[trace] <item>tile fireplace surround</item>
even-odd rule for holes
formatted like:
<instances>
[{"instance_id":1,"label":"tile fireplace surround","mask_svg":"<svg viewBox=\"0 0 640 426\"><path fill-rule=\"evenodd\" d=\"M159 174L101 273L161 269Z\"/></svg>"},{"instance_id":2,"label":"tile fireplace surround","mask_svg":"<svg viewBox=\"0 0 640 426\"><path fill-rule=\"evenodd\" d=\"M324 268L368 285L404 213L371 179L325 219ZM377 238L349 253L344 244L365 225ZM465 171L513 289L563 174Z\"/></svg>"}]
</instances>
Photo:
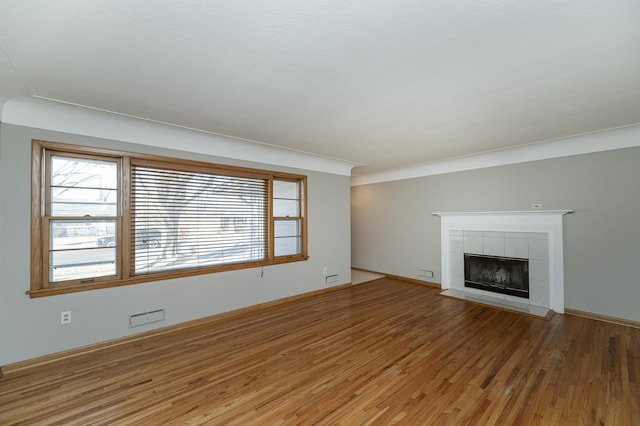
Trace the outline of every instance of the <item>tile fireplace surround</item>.
<instances>
[{"instance_id":1,"label":"tile fireplace surround","mask_svg":"<svg viewBox=\"0 0 640 426\"><path fill-rule=\"evenodd\" d=\"M529 304L531 308L550 309L558 313L564 313L563 223L563 216L573 210L532 210L526 211L452 212L439 212L433 214L441 217L441 285L444 294L454 294L458 297L467 298L485 298L500 303L488 303L498 305L503 304L527 312L522 306ZM469 253L524 258L529 259L530 281L530 293L529 300L482 290L464 287L464 252Z\"/></svg>"}]
</instances>

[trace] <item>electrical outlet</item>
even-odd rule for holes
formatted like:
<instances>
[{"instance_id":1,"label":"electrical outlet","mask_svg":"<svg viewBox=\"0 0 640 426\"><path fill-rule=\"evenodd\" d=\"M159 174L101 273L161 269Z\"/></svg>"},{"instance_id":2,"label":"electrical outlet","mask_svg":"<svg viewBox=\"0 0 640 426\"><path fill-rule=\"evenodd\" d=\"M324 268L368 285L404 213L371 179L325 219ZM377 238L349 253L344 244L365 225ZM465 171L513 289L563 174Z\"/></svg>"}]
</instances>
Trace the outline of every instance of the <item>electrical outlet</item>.
<instances>
[{"instance_id":1,"label":"electrical outlet","mask_svg":"<svg viewBox=\"0 0 640 426\"><path fill-rule=\"evenodd\" d=\"M323 270L323 274L326 276L328 273L328 267L324 267Z\"/></svg>"},{"instance_id":2,"label":"electrical outlet","mask_svg":"<svg viewBox=\"0 0 640 426\"><path fill-rule=\"evenodd\" d=\"M61 312L61 324L67 324L71 323L71 311L63 311L65 312Z\"/></svg>"}]
</instances>

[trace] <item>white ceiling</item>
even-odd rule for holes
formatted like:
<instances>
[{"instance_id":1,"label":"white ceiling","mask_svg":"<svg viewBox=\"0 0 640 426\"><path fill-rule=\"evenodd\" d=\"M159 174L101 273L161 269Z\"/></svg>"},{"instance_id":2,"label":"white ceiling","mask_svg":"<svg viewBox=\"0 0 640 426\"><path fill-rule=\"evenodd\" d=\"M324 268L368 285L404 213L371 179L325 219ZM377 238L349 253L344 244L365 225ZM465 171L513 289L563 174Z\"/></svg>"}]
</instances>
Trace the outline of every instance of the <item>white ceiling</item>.
<instances>
[{"instance_id":1,"label":"white ceiling","mask_svg":"<svg viewBox=\"0 0 640 426\"><path fill-rule=\"evenodd\" d=\"M67 0L0 0L0 102L19 96L33 96L61 101L360 163L354 175L430 162L632 124L640 122L640 0L429 0L275 0L271 1Z\"/></svg>"}]
</instances>

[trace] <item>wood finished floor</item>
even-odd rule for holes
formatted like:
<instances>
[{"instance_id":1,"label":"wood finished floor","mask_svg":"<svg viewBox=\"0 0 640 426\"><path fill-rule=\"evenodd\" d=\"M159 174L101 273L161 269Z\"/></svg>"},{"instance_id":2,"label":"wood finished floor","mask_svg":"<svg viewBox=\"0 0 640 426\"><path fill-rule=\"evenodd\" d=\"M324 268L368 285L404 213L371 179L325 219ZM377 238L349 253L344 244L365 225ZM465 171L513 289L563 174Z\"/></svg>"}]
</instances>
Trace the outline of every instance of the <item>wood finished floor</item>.
<instances>
[{"instance_id":1,"label":"wood finished floor","mask_svg":"<svg viewBox=\"0 0 640 426\"><path fill-rule=\"evenodd\" d=\"M0 379L0 424L128 425L193 424L230 425L360 425L365 424L442 425L640 425L640 330L576 317L556 315L551 322L439 296L435 289L385 278L368 283L257 311L251 316L228 319L180 332L148 339L7 375Z\"/></svg>"}]
</instances>

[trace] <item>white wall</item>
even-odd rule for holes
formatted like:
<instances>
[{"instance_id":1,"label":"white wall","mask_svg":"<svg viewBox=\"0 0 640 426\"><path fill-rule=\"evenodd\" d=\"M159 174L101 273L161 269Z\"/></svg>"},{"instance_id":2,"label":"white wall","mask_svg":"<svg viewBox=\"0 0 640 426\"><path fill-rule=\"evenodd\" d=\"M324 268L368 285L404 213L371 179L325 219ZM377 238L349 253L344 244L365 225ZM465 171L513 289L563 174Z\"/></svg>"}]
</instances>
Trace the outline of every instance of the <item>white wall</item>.
<instances>
[{"instance_id":1,"label":"white wall","mask_svg":"<svg viewBox=\"0 0 640 426\"><path fill-rule=\"evenodd\" d=\"M350 282L350 239L350 227L349 176L241 161L139 144L135 144L1 123L0 128L0 269L0 366L48 354L166 326L264 302L325 288L323 267L327 266L330 273L339 273L338 285ZM304 174L308 176L308 227L309 261L265 267L263 278L259 268L226 272L54 296L30 299L25 293L29 288L30 182L30 155L32 138L170 156ZM166 309L167 321L132 329L128 329L128 315L160 308ZM72 310L72 324L60 325L60 312ZM175 140L175 147L181 147L180 140Z\"/></svg>"},{"instance_id":2,"label":"white wall","mask_svg":"<svg viewBox=\"0 0 640 426\"><path fill-rule=\"evenodd\" d=\"M437 212L515 210L529 210L532 203L542 203L544 209L572 209L576 212L564 217L565 308L640 321L640 274L640 146L610 151L415 178L352 187L352 266L418 279L418 268L433 270L436 276L426 280L440 283L440 218L431 214Z\"/></svg>"}]
</instances>

